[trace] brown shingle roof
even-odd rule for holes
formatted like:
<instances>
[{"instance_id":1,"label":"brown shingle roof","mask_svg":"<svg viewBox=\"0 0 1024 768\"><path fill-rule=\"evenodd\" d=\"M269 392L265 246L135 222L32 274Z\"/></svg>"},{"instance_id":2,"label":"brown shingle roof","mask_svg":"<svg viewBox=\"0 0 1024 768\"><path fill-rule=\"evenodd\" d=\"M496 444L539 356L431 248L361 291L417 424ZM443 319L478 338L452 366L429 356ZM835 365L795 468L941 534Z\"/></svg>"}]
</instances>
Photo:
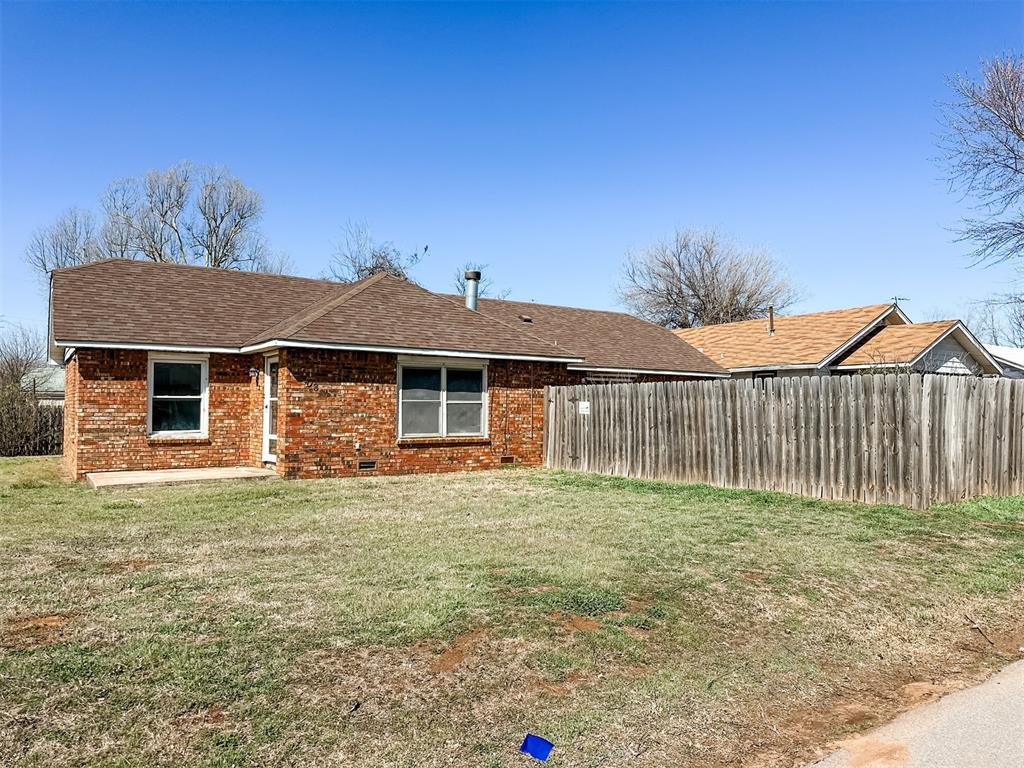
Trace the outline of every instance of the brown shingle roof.
<instances>
[{"instance_id":1,"label":"brown shingle roof","mask_svg":"<svg viewBox=\"0 0 1024 768\"><path fill-rule=\"evenodd\" d=\"M625 313L574 308L507 300L479 299L478 311L510 323L531 328L535 333L554 340L560 345L578 350L585 358L584 367L595 368L725 374L724 370L667 329ZM522 320L529 317L529 324Z\"/></svg>"},{"instance_id":2,"label":"brown shingle roof","mask_svg":"<svg viewBox=\"0 0 1024 768\"><path fill-rule=\"evenodd\" d=\"M676 330L675 334L703 352L715 362L729 369L763 367L817 365L870 324L892 309L893 304L877 304L862 307L799 315L775 317L775 334L768 334L768 319L762 319Z\"/></svg>"},{"instance_id":3,"label":"brown shingle roof","mask_svg":"<svg viewBox=\"0 0 1024 768\"><path fill-rule=\"evenodd\" d=\"M664 329L628 315L530 304L482 300L478 312L466 309L461 298L432 293L412 283L382 275L351 284L301 278L138 261L113 260L53 271L51 304L53 339L62 342L214 347L236 349L273 341L332 344L518 357L538 357L582 361L591 366L720 374L723 370ZM521 312L533 315L537 322L529 325L518 319Z\"/></svg>"},{"instance_id":4,"label":"brown shingle roof","mask_svg":"<svg viewBox=\"0 0 1024 768\"><path fill-rule=\"evenodd\" d=\"M903 364L912 362L944 333L957 324L957 320L944 320L940 321L888 326L881 329L839 362L839 366L898 364Z\"/></svg>"},{"instance_id":5,"label":"brown shingle roof","mask_svg":"<svg viewBox=\"0 0 1024 768\"><path fill-rule=\"evenodd\" d=\"M290 317L339 290L339 284L320 280L144 261L109 260L53 271L51 305L54 340L191 345L217 347L239 347L263 330Z\"/></svg>"}]
</instances>

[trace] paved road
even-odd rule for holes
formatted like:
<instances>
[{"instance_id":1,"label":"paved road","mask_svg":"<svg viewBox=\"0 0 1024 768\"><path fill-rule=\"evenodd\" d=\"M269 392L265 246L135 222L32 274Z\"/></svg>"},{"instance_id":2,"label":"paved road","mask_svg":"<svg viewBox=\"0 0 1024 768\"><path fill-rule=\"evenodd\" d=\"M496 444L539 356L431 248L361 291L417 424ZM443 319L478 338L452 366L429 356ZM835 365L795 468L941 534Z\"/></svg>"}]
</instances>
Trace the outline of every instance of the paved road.
<instances>
[{"instance_id":1,"label":"paved road","mask_svg":"<svg viewBox=\"0 0 1024 768\"><path fill-rule=\"evenodd\" d=\"M911 710L890 723L845 743L841 750L807 768L1022 768L1024 764L1024 661L1015 663L981 685L949 695L933 703Z\"/></svg>"}]
</instances>

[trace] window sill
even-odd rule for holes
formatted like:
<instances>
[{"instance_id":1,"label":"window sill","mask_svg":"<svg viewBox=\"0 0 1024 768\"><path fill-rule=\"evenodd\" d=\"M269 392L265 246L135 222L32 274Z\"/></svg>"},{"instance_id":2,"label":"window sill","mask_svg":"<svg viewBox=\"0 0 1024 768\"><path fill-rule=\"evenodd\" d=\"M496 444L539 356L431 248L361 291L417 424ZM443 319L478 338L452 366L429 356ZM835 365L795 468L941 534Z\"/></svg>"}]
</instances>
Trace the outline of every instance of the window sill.
<instances>
[{"instance_id":1,"label":"window sill","mask_svg":"<svg viewBox=\"0 0 1024 768\"><path fill-rule=\"evenodd\" d=\"M148 442L152 444L161 444L165 443L176 444L210 444L211 441L208 435L188 434L183 435L157 434L146 435Z\"/></svg>"},{"instance_id":2,"label":"window sill","mask_svg":"<svg viewBox=\"0 0 1024 768\"><path fill-rule=\"evenodd\" d=\"M444 437L417 437L399 438L397 443L399 447L459 446L468 445L491 445L491 438L484 436L448 436Z\"/></svg>"}]
</instances>

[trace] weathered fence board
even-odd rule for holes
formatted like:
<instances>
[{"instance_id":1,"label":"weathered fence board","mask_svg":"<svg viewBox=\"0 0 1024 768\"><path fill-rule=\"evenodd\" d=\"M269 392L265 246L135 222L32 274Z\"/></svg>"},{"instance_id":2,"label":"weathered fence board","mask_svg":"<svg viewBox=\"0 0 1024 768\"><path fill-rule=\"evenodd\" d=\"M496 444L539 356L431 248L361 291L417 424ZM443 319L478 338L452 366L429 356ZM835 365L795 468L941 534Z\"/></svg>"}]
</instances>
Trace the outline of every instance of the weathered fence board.
<instances>
[{"instance_id":1,"label":"weathered fence board","mask_svg":"<svg viewBox=\"0 0 1024 768\"><path fill-rule=\"evenodd\" d=\"M588 385L547 388L544 455L549 467L644 478L782 491L820 498L922 506L981 495L1024 495L1024 380L990 379L912 374L881 374L856 376Z\"/></svg>"}]
</instances>

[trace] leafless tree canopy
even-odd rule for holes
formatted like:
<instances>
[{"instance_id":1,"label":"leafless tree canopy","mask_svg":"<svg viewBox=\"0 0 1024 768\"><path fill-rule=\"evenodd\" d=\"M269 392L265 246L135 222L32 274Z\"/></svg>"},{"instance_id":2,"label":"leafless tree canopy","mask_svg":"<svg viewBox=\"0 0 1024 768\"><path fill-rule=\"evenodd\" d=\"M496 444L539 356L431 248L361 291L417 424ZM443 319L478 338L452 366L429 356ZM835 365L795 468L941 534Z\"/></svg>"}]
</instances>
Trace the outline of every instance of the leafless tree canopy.
<instances>
[{"instance_id":1,"label":"leafless tree canopy","mask_svg":"<svg viewBox=\"0 0 1024 768\"><path fill-rule=\"evenodd\" d=\"M628 255L619 286L619 298L634 313L653 322L672 328L692 327L766 317L770 305L780 310L792 304L799 296L778 262L768 252L742 249L714 232L685 230L676 233L673 239L657 243L641 252Z\"/></svg>"},{"instance_id":2,"label":"leafless tree canopy","mask_svg":"<svg viewBox=\"0 0 1024 768\"><path fill-rule=\"evenodd\" d=\"M960 240L975 243L973 258L980 263L993 263L1024 256L1024 210L1021 205L1024 194L1024 57L1005 56L983 64L981 83L961 76L950 83L957 100L948 105L945 114L947 130L943 140L943 146L950 184L975 202L979 215L965 220L959 230Z\"/></svg>"},{"instance_id":3,"label":"leafless tree canopy","mask_svg":"<svg viewBox=\"0 0 1024 768\"><path fill-rule=\"evenodd\" d=\"M0 322L0 388L20 388L25 375L45 361L45 343L39 333L29 328L19 325Z\"/></svg>"},{"instance_id":4,"label":"leafless tree canopy","mask_svg":"<svg viewBox=\"0 0 1024 768\"><path fill-rule=\"evenodd\" d=\"M493 281L488 275L489 265L475 262L466 262L461 269L457 269L453 275L453 286L458 295L465 295L466 287L465 272L474 270L482 273L478 288L478 296L503 299L508 297L508 290L498 290Z\"/></svg>"},{"instance_id":5,"label":"leafless tree canopy","mask_svg":"<svg viewBox=\"0 0 1024 768\"><path fill-rule=\"evenodd\" d=\"M72 208L33 236L26 253L29 263L42 273L54 269L106 258L148 259L159 262L189 263L215 267L261 271L282 271L287 265L287 258L271 252L259 228L262 212L261 196L224 168L194 165L184 161L165 170L153 170L142 176L115 181L100 197L103 221L98 228L89 212Z\"/></svg>"},{"instance_id":6,"label":"leafless tree canopy","mask_svg":"<svg viewBox=\"0 0 1024 768\"><path fill-rule=\"evenodd\" d=\"M964 320L967 325L983 342L998 345L1024 348L1024 295L1006 295L993 298L979 303L972 308Z\"/></svg>"},{"instance_id":7,"label":"leafless tree canopy","mask_svg":"<svg viewBox=\"0 0 1024 768\"><path fill-rule=\"evenodd\" d=\"M336 245L328 269L327 278L344 282L350 282L367 278L379 273L386 273L404 280L411 280L410 273L428 251L428 246L424 246L423 251L403 252L390 242L377 242L372 236L365 223L350 222L345 225L342 241Z\"/></svg>"}]
</instances>

